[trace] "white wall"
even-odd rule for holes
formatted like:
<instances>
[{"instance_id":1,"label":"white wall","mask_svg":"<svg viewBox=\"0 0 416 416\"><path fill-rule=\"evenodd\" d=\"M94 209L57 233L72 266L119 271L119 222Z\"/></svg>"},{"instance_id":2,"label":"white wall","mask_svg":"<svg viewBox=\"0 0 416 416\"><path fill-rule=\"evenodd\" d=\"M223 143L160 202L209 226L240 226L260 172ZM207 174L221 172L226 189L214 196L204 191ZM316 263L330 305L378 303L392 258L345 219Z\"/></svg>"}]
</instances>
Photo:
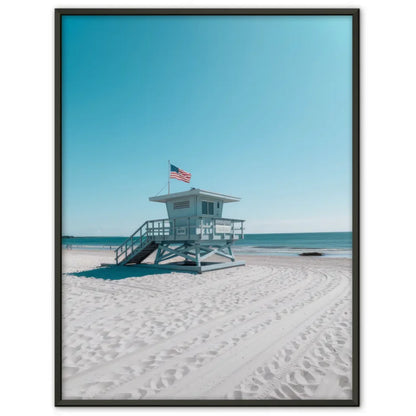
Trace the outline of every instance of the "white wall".
<instances>
[{"instance_id":1,"label":"white wall","mask_svg":"<svg viewBox=\"0 0 416 416\"><path fill-rule=\"evenodd\" d=\"M120 3L96 0L85 2L68 0L61 2L47 0L40 2L23 0L3 2L0 29L1 55L0 98L2 119L0 125L0 171L2 180L1 250L3 257L1 272L1 349L2 411L8 415L36 414L142 414L269 414L290 415L350 413L372 415L411 414L415 406L415 344L414 325L416 292L415 253L415 170L416 138L414 125L416 88L415 83L416 5L412 0L348 1L305 0L301 2L255 1L156 1L125 0ZM358 409L270 409L266 408L208 409L57 409L53 408L53 86L53 8L67 6L200 6L253 6L361 7L362 39L362 100L362 174L362 272L361 279L362 301L362 407Z\"/></svg>"},{"instance_id":2,"label":"white wall","mask_svg":"<svg viewBox=\"0 0 416 416\"><path fill-rule=\"evenodd\" d=\"M168 201L166 205L167 206L168 216L169 218L173 218L189 216L195 216L196 214L196 208L195 197L190 197L186 198L182 198L177 201ZM175 209L173 208L175 202L180 202L185 201L188 200L189 202L189 208Z\"/></svg>"}]
</instances>

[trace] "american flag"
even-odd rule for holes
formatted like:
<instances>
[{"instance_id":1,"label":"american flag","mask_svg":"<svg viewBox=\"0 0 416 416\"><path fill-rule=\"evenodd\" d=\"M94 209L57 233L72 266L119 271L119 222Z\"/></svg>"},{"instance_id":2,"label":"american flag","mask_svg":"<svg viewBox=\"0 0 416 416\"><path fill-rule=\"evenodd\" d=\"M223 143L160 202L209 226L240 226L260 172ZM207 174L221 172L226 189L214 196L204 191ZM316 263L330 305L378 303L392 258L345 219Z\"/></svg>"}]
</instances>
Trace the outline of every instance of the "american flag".
<instances>
[{"instance_id":1,"label":"american flag","mask_svg":"<svg viewBox=\"0 0 416 416\"><path fill-rule=\"evenodd\" d=\"M170 165L170 178L173 178L189 183L191 178L191 174L171 164Z\"/></svg>"}]
</instances>

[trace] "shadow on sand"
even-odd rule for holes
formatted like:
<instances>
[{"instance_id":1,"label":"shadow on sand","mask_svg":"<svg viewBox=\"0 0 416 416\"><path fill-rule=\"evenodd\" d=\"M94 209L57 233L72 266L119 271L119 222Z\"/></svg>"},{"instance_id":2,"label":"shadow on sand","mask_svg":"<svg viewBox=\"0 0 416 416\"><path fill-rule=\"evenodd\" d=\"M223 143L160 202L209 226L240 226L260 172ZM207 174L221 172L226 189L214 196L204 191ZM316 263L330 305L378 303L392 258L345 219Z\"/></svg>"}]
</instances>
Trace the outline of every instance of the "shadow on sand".
<instances>
[{"instance_id":1,"label":"shadow on sand","mask_svg":"<svg viewBox=\"0 0 416 416\"><path fill-rule=\"evenodd\" d=\"M78 272L68 273L68 275L72 275L82 277L88 277L101 279L108 280L118 280L133 277L141 277L149 275L162 274L169 274L173 272L165 269L160 269L148 267L132 266L113 266L105 266L90 270L82 271Z\"/></svg>"}]
</instances>

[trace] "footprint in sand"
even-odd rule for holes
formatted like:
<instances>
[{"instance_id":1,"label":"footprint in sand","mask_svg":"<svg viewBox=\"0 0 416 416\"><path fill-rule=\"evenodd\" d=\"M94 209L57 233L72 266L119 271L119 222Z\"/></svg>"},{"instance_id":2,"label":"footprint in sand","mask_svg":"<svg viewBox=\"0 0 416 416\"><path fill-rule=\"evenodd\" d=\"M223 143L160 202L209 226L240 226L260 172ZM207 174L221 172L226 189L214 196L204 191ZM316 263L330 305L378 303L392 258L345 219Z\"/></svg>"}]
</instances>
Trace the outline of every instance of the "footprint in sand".
<instances>
[{"instance_id":1,"label":"footprint in sand","mask_svg":"<svg viewBox=\"0 0 416 416\"><path fill-rule=\"evenodd\" d=\"M194 364L197 362L197 359L194 355L193 357L189 357L185 359L186 363L193 365Z\"/></svg>"},{"instance_id":2,"label":"footprint in sand","mask_svg":"<svg viewBox=\"0 0 416 416\"><path fill-rule=\"evenodd\" d=\"M297 393L292 390L289 386L285 385L284 384L281 388L282 391L288 398L293 399L297 399L301 398L297 395Z\"/></svg>"},{"instance_id":3,"label":"footprint in sand","mask_svg":"<svg viewBox=\"0 0 416 416\"><path fill-rule=\"evenodd\" d=\"M308 371L302 371L301 374L301 376L305 379L308 384L311 384L316 382L316 378Z\"/></svg>"},{"instance_id":4,"label":"footprint in sand","mask_svg":"<svg viewBox=\"0 0 416 416\"><path fill-rule=\"evenodd\" d=\"M255 384L254 384L250 386L250 392L257 392L259 389L259 385Z\"/></svg>"},{"instance_id":5,"label":"footprint in sand","mask_svg":"<svg viewBox=\"0 0 416 416\"><path fill-rule=\"evenodd\" d=\"M269 368L267 366L265 372L263 376L266 381L269 381L275 378L276 374Z\"/></svg>"},{"instance_id":6,"label":"footprint in sand","mask_svg":"<svg viewBox=\"0 0 416 416\"><path fill-rule=\"evenodd\" d=\"M304 386L305 395L306 397L313 396L317 389L319 385L317 384L311 384L313 385L308 385Z\"/></svg>"},{"instance_id":7,"label":"footprint in sand","mask_svg":"<svg viewBox=\"0 0 416 416\"><path fill-rule=\"evenodd\" d=\"M165 388L168 387L174 383L176 379L175 377L171 375L172 376L162 376L160 380L163 385Z\"/></svg>"},{"instance_id":8,"label":"footprint in sand","mask_svg":"<svg viewBox=\"0 0 416 416\"><path fill-rule=\"evenodd\" d=\"M147 394L147 390L143 389L138 389L137 394L139 399L141 399Z\"/></svg>"},{"instance_id":9,"label":"footprint in sand","mask_svg":"<svg viewBox=\"0 0 416 416\"><path fill-rule=\"evenodd\" d=\"M348 377L344 376L340 376L338 382L340 387L344 389L346 387L350 387L351 385L351 383Z\"/></svg>"},{"instance_id":10,"label":"footprint in sand","mask_svg":"<svg viewBox=\"0 0 416 416\"><path fill-rule=\"evenodd\" d=\"M292 344L295 349L297 349L301 346L300 345L298 342L294 341L293 340Z\"/></svg>"},{"instance_id":11,"label":"footprint in sand","mask_svg":"<svg viewBox=\"0 0 416 416\"><path fill-rule=\"evenodd\" d=\"M159 378L154 378L156 379L151 379L146 385L150 387L151 390L156 391L157 391L161 390L164 386L161 379Z\"/></svg>"},{"instance_id":12,"label":"footprint in sand","mask_svg":"<svg viewBox=\"0 0 416 416\"><path fill-rule=\"evenodd\" d=\"M92 397L101 393L101 392L106 390L113 386L115 384L112 382L97 382L93 383L89 383L89 384L84 387L86 387L85 392L87 395Z\"/></svg>"},{"instance_id":13,"label":"footprint in sand","mask_svg":"<svg viewBox=\"0 0 416 416\"><path fill-rule=\"evenodd\" d=\"M277 397L277 399L284 399L286 398L284 394L283 393L280 388L276 388L273 390L274 396L273 398Z\"/></svg>"},{"instance_id":14,"label":"footprint in sand","mask_svg":"<svg viewBox=\"0 0 416 416\"><path fill-rule=\"evenodd\" d=\"M183 378L184 374L183 370L181 369L183 368L178 368L180 369L170 370L168 371L172 371L174 372L170 375L174 376L175 380L179 380Z\"/></svg>"},{"instance_id":15,"label":"footprint in sand","mask_svg":"<svg viewBox=\"0 0 416 416\"><path fill-rule=\"evenodd\" d=\"M291 383L289 385L291 389L295 391L295 392L299 394L303 394L305 393L305 389L303 385L302 385Z\"/></svg>"}]
</instances>

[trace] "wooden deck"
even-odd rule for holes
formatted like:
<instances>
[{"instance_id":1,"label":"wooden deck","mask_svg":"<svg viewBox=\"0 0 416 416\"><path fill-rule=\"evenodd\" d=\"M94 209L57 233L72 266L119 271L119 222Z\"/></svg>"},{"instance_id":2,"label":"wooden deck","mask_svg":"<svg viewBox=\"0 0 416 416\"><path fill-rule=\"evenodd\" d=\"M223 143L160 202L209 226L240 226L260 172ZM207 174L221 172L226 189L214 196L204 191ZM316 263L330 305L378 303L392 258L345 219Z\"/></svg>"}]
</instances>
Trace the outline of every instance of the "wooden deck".
<instances>
[{"instance_id":1,"label":"wooden deck","mask_svg":"<svg viewBox=\"0 0 416 416\"><path fill-rule=\"evenodd\" d=\"M116 260L116 264L139 263L147 257L161 245L167 248L169 244L175 244L193 246L199 247L215 245L217 248L223 245L229 247L232 242L244 238L244 220L221 218L217 218L205 216L192 216L188 217L181 217L173 219L167 219L151 220L147 221L141 226L115 250ZM199 248L194 252L198 256Z\"/></svg>"}]
</instances>

